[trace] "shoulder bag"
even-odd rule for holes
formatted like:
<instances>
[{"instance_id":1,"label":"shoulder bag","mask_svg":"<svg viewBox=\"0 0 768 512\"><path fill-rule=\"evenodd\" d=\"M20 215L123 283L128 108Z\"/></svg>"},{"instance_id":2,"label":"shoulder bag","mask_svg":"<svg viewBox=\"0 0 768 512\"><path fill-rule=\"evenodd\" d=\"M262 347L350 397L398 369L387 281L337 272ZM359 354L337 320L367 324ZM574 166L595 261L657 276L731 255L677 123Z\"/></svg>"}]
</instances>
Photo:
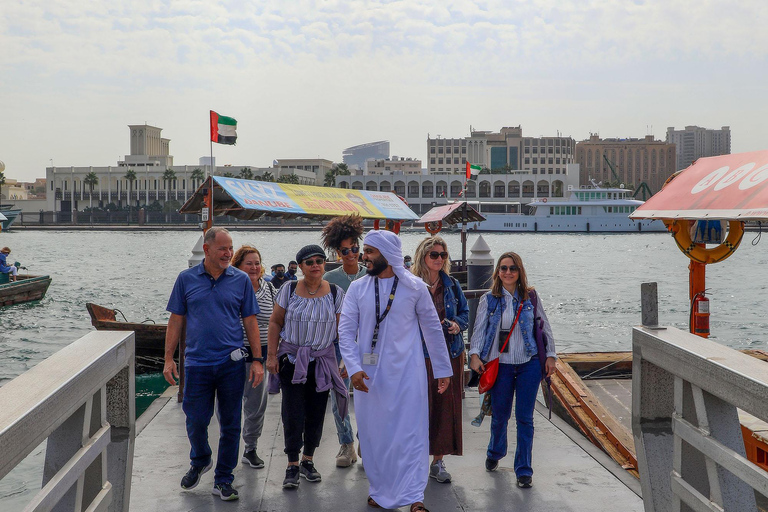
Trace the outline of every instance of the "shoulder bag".
<instances>
[{"instance_id":1,"label":"shoulder bag","mask_svg":"<svg viewBox=\"0 0 768 512\"><path fill-rule=\"evenodd\" d=\"M485 364L485 371L481 374L478 389L480 394L487 392L493 387L497 378L499 369L499 359L498 357ZM514 321L510 329L504 344L500 349L500 353L504 351L507 345L521 313L524 301L521 299Z\"/></svg>"}]
</instances>

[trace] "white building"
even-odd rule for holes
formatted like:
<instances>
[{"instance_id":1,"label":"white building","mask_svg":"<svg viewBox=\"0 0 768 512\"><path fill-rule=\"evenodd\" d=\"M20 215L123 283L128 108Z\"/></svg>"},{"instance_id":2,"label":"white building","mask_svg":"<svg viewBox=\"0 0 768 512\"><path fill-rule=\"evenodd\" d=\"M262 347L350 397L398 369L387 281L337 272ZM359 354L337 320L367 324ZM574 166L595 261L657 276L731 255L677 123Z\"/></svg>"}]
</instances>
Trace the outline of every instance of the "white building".
<instances>
[{"instance_id":1,"label":"white building","mask_svg":"<svg viewBox=\"0 0 768 512\"><path fill-rule=\"evenodd\" d=\"M391 174L412 175L418 175L422 173L422 163L419 159L400 157L395 156L391 158L381 159L368 159L365 163L365 170L364 175L387 175Z\"/></svg>"},{"instance_id":2,"label":"white building","mask_svg":"<svg viewBox=\"0 0 768 512\"><path fill-rule=\"evenodd\" d=\"M356 169L361 170L365 170L365 164L368 159L386 159L390 157L390 142L385 140L367 143L347 148L343 150L342 162L347 165L350 170Z\"/></svg>"},{"instance_id":3,"label":"white building","mask_svg":"<svg viewBox=\"0 0 768 512\"><path fill-rule=\"evenodd\" d=\"M677 170L681 170L690 166L697 158L704 157L731 154L731 135L729 126L724 126L720 129L708 129L696 126L687 126L682 130L676 130L672 127L668 127L667 131L666 142L676 144Z\"/></svg>"}]
</instances>

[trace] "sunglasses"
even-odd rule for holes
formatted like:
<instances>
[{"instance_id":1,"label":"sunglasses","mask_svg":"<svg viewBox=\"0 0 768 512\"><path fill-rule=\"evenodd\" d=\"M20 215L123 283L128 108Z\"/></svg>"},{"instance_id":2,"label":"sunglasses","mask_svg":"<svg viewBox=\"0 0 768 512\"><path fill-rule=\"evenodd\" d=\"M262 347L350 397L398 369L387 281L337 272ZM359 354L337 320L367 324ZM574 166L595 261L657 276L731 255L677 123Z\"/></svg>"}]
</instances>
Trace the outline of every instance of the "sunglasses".
<instances>
[{"instance_id":1,"label":"sunglasses","mask_svg":"<svg viewBox=\"0 0 768 512\"><path fill-rule=\"evenodd\" d=\"M350 248L343 248L338 251L344 256L346 256L351 252L355 254L358 254L360 250L360 246L354 246Z\"/></svg>"},{"instance_id":2,"label":"sunglasses","mask_svg":"<svg viewBox=\"0 0 768 512\"><path fill-rule=\"evenodd\" d=\"M501 265L499 268L499 273L504 273L508 271L511 272L517 272L520 270L518 266L514 265L510 266L505 265Z\"/></svg>"},{"instance_id":3,"label":"sunglasses","mask_svg":"<svg viewBox=\"0 0 768 512\"><path fill-rule=\"evenodd\" d=\"M314 260L310 259L304 260L303 263L304 264L308 266L318 265L323 265L325 262L325 260L321 258L318 258Z\"/></svg>"},{"instance_id":4,"label":"sunglasses","mask_svg":"<svg viewBox=\"0 0 768 512\"><path fill-rule=\"evenodd\" d=\"M433 251L428 254L431 259L436 260L439 258L446 259L448 258L448 253L444 251L445 252L441 252Z\"/></svg>"}]
</instances>

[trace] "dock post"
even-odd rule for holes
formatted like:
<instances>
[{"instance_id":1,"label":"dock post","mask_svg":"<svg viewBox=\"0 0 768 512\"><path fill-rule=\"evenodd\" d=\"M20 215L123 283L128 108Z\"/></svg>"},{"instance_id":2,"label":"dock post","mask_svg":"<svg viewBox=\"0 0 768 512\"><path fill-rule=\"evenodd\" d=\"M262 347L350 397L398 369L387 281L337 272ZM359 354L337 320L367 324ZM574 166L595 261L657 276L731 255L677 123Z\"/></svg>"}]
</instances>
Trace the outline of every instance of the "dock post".
<instances>
[{"instance_id":1,"label":"dock post","mask_svg":"<svg viewBox=\"0 0 768 512\"><path fill-rule=\"evenodd\" d=\"M467 290L489 289L491 285L491 280L494 267L494 261L490 249L481 234L473 245L470 250L470 254L467 263ZM475 316L479 299L471 299L468 301L469 309L469 320L468 341L472 336Z\"/></svg>"},{"instance_id":2,"label":"dock post","mask_svg":"<svg viewBox=\"0 0 768 512\"><path fill-rule=\"evenodd\" d=\"M135 360L132 360L129 366L125 367L106 384L106 416L110 426L110 441L107 451L107 471L108 479L112 485L112 500L109 507L109 512L125 512L129 510L135 436Z\"/></svg>"},{"instance_id":3,"label":"dock post","mask_svg":"<svg viewBox=\"0 0 768 512\"><path fill-rule=\"evenodd\" d=\"M647 327L654 328L658 327L658 301L657 282L641 283L641 296L642 326Z\"/></svg>"}]
</instances>

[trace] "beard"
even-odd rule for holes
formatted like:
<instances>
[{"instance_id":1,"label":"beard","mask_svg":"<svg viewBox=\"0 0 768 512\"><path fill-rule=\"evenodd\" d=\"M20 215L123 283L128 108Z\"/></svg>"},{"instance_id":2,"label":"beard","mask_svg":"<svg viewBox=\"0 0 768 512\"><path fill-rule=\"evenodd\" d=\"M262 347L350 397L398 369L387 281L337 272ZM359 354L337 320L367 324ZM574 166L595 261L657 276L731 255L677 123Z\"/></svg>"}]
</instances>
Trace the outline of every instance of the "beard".
<instances>
[{"instance_id":1,"label":"beard","mask_svg":"<svg viewBox=\"0 0 768 512\"><path fill-rule=\"evenodd\" d=\"M381 255L378 259L370 259L366 260L372 264L372 268L366 270L367 275L378 276L382 272L389 266L387 260Z\"/></svg>"}]
</instances>

